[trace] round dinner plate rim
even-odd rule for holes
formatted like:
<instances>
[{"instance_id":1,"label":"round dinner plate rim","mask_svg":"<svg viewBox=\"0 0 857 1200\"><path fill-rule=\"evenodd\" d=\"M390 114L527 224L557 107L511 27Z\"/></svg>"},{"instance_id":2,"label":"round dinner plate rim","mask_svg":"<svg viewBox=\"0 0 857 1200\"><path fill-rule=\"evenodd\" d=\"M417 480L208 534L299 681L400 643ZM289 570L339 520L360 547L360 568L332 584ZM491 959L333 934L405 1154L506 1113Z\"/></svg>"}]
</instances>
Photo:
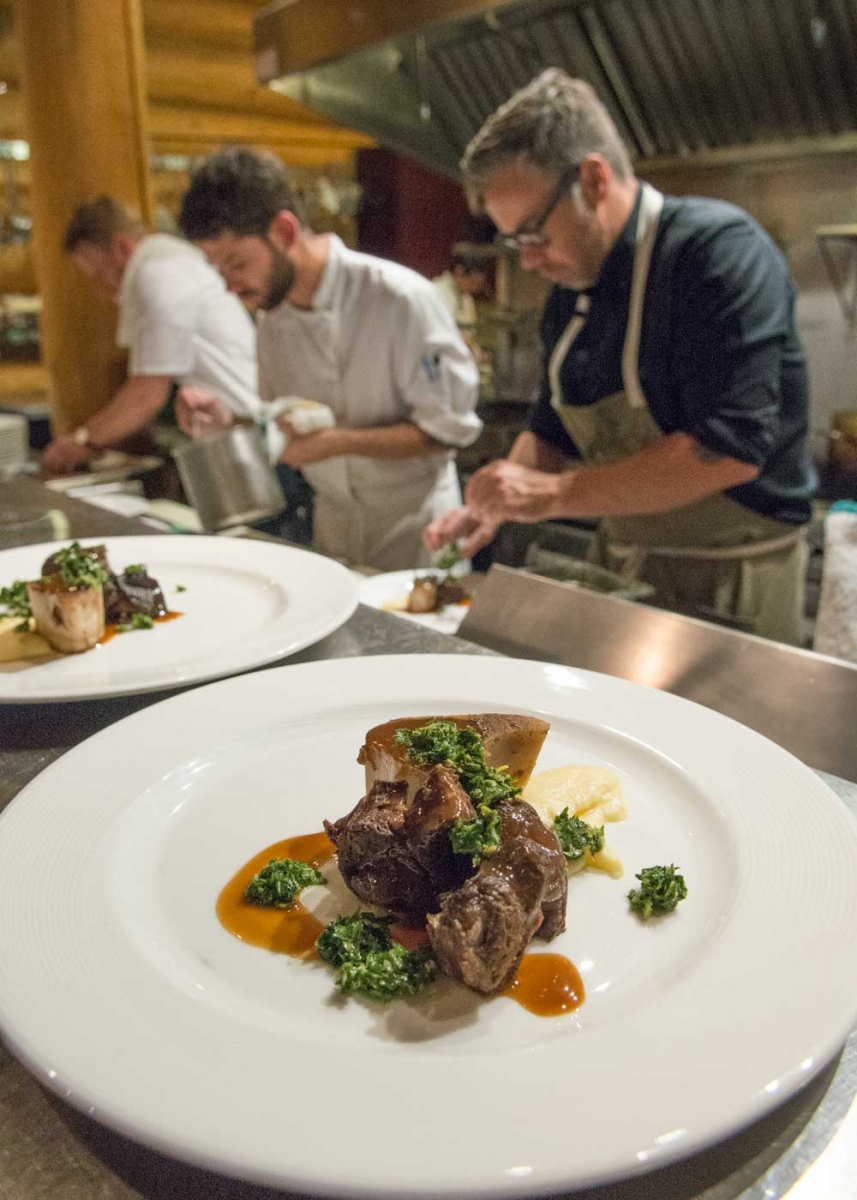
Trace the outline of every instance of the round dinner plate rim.
<instances>
[{"instance_id":1,"label":"round dinner plate rim","mask_svg":"<svg viewBox=\"0 0 857 1200\"><path fill-rule=\"evenodd\" d=\"M799 768L820 792L828 793L837 804L842 803L832 790L802 764L765 739L728 718L676 697L608 676L522 660L460 655L400 655L288 665L263 675L234 677L210 683L194 692L168 698L97 733L46 769L15 799L0 819L0 843L6 818L21 812L29 791L44 787L48 776L56 781L72 761L94 742L122 734L130 724L158 721L158 710L191 702L191 698L229 688L236 691L275 688L275 677L288 672L293 683L295 674L331 676L344 666L346 672L380 671L384 665L415 668L420 662L435 669L507 672L516 669L526 672L561 671L592 685L616 690L617 695L651 694L662 698L658 703L686 705L729 727L734 727L765 745ZM318 1195L390 1197L403 1194L401 1181L372 1185L311 1179L302 1174L270 1173L237 1163L234 1157L199 1150L152 1128L142 1129L139 1122L130 1123L117 1114L98 1110L99 1121L157 1149L164 1150L199 1166L216 1169L230 1176L281 1187L293 1187ZM711 1128L707 1137L697 1137L692 1146L668 1149L658 1158L655 1168L699 1152L774 1110L805 1086L833 1057L849 1031L844 1027L818 1040L814 1069L799 1076L795 1069L774 1101L757 1096L755 1105L747 1105L739 1118L724 1117L721 1127ZM463 1185L451 1189L448 1184L407 1190L409 1196L456 1195L477 1198L521 1196L570 1187L578 1188L632 1177L652 1168L626 1163L624 1168L605 1174L570 1179L566 1176ZM92 1094L77 1086L69 1095L68 1081L50 1077L25 1040L12 1033L7 1040L47 1086L84 1111L91 1106Z\"/></svg>"}]
</instances>

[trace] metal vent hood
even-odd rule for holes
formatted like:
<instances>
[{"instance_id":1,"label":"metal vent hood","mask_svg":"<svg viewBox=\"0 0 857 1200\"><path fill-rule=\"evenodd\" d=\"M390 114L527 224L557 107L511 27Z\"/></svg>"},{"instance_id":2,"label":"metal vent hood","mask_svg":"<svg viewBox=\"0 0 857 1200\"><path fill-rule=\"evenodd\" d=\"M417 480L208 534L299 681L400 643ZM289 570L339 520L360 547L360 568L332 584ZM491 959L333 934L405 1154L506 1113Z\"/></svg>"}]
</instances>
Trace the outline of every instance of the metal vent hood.
<instances>
[{"instance_id":1,"label":"metal vent hood","mask_svg":"<svg viewBox=\"0 0 857 1200\"><path fill-rule=\"evenodd\" d=\"M857 152L857 0L491 0L278 0L255 17L256 68L259 81L453 177L462 151L483 121L510 94L547 66L558 66L591 82L605 102L640 164L673 166L822 153Z\"/></svg>"}]
</instances>

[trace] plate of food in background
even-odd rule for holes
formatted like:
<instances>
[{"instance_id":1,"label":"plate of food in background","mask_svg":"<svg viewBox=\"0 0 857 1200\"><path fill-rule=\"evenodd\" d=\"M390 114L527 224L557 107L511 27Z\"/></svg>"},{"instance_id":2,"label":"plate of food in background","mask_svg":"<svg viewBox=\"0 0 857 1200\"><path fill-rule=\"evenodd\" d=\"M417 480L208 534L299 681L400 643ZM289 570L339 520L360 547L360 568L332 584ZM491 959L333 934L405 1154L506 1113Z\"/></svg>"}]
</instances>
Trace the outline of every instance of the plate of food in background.
<instances>
[{"instance_id":1,"label":"plate of food in background","mask_svg":"<svg viewBox=\"0 0 857 1200\"><path fill-rule=\"evenodd\" d=\"M348 619L358 603L357 586L347 569L329 559L293 547L214 537L143 536L32 545L0 552L0 704L90 699L166 689L208 680L266 664L295 652L327 635Z\"/></svg>"},{"instance_id":2,"label":"plate of food in background","mask_svg":"<svg viewBox=\"0 0 857 1200\"><path fill-rule=\"evenodd\" d=\"M455 634L467 613L471 600L470 592L462 577L468 574L469 564L460 560L456 548L442 553L433 567L384 573L359 579L359 602L405 618L442 633Z\"/></svg>"}]
</instances>

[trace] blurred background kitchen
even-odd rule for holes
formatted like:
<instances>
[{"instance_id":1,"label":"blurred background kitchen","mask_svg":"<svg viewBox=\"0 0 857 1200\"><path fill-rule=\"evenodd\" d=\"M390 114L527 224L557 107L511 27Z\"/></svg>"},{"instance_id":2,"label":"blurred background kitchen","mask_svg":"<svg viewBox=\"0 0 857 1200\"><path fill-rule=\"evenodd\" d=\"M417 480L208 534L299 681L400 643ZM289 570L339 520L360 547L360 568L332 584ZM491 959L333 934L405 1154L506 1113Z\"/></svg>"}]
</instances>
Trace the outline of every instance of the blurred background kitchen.
<instances>
[{"instance_id":1,"label":"blurred background kitchen","mask_svg":"<svg viewBox=\"0 0 857 1200\"><path fill-rule=\"evenodd\" d=\"M813 446L821 478L807 592L808 645L821 576L824 514L832 500L857 497L857 9L852 0L505 0L421 0L371 7L351 0L183 0L6 0L0 4L0 398L0 469L33 466L50 433L72 430L109 399L124 371L115 347L115 309L91 297L60 248L65 224L77 203L105 191L140 211L153 227L170 231L195 162L227 142L269 147L289 166L299 186L312 228L335 231L350 246L399 261L434 279L448 269L455 246L480 244L490 267L472 336L480 361L482 436L457 459L462 477L507 451L524 424L539 373L538 320L548 285L491 246L491 231L471 218L455 175L462 149L490 111L545 66L557 65L592 82L636 156L636 172L665 192L720 197L746 208L780 244L799 288L797 318L810 368ZM155 456L107 460L85 480L57 481L61 487L115 488L113 504L192 526L183 495L157 470ZM502 562L521 563L534 536L548 549L582 557L592 530L584 522L508 530L496 551Z\"/></svg>"}]
</instances>

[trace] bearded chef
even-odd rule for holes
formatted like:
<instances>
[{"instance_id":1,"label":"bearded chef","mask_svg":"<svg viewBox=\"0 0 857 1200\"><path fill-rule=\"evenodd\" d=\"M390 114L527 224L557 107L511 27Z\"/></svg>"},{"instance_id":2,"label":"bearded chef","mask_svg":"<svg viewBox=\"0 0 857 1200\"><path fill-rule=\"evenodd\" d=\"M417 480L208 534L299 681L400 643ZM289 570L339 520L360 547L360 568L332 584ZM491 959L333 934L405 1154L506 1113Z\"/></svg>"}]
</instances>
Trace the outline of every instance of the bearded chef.
<instances>
[{"instance_id":1,"label":"bearded chef","mask_svg":"<svg viewBox=\"0 0 857 1200\"><path fill-rule=\"evenodd\" d=\"M184 234L199 245L235 294L261 311L258 331L259 387L264 401L291 396L327 405L333 415L332 426L305 433L285 422L287 441L280 461L303 472L314 490L314 544L326 554L386 570L429 565L431 558L420 537L422 526L461 504L454 449L472 444L482 429L475 412L479 373L444 302L431 282L405 267L349 249L333 234L315 234L302 222L285 167L272 155L237 147L210 157L196 173L182 205L181 224ZM218 422L217 404L205 396L180 409L179 418Z\"/></svg>"}]
</instances>

